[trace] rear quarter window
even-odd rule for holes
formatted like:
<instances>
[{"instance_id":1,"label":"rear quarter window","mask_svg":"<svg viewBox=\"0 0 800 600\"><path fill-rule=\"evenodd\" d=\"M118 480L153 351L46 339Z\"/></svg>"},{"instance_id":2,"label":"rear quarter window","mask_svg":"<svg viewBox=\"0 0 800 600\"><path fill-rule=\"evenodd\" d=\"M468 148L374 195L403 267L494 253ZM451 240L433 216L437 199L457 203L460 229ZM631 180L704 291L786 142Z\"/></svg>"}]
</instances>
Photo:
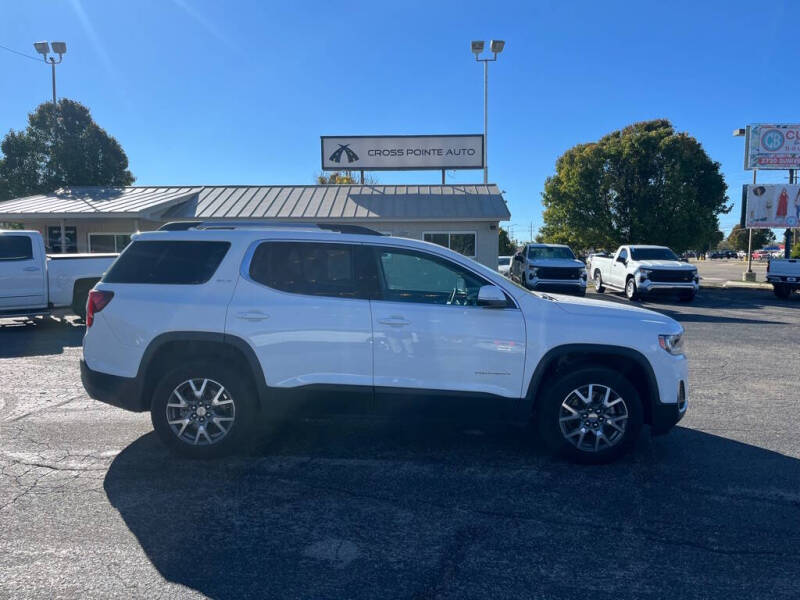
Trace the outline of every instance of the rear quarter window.
<instances>
[{"instance_id":1,"label":"rear quarter window","mask_svg":"<svg viewBox=\"0 0 800 600\"><path fill-rule=\"evenodd\" d=\"M188 285L205 283L212 277L230 247L230 242L214 241L135 241L124 251L112 266L103 279L107 283L170 284Z\"/></svg>"}]
</instances>

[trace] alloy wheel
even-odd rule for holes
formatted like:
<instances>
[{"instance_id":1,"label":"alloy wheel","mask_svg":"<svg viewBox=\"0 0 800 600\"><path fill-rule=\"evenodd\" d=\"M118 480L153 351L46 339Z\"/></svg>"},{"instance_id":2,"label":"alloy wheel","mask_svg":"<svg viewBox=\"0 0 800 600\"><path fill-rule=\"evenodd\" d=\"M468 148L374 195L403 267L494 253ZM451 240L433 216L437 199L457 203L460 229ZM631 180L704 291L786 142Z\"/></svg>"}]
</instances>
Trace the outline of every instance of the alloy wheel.
<instances>
[{"instance_id":1,"label":"alloy wheel","mask_svg":"<svg viewBox=\"0 0 800 600\"><path fill-rule=\"evenodd\" d=\"M572 390L564 399L559 410L559 423L562 437L579 450L586 452L597 452L617 445L623 440L626 431L629 415L627 406L623 398L610 387L600 384L588 384Z\"/></svg>"},{"instance_id":2,"label":"alloy wheel","mask_svg":"<svg viewBox=\"0 0 800 600\"><path fill-rule=\"evenodd\" d=\"M182 442L196 446L205 446L217 443L227 436L235 421L235 404L233 398L223 385L211 379L205 378L196 378L183 381L172 392L166 406L167 423L172 431Z\"/></svg>"}]
</instances>

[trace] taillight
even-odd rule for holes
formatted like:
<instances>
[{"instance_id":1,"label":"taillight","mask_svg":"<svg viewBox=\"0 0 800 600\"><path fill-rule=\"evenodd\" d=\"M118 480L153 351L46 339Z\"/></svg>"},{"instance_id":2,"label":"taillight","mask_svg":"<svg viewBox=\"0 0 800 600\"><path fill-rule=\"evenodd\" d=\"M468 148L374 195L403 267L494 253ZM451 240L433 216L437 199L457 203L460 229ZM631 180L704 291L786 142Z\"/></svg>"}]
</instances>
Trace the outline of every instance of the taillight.
<instances>
[{"instance_id":1,"label":"taillight","mask_svg":"<svg viewBox=\"0 0 800 600\"><path fill-rule=\"evenodd\" d=\"M95 314L98 313L112 300L114 293L110 291L96 290L91 290L88 296L86 310L86 324L87 328L91 327L93 323Z\"/></svg>"}]
</instances>

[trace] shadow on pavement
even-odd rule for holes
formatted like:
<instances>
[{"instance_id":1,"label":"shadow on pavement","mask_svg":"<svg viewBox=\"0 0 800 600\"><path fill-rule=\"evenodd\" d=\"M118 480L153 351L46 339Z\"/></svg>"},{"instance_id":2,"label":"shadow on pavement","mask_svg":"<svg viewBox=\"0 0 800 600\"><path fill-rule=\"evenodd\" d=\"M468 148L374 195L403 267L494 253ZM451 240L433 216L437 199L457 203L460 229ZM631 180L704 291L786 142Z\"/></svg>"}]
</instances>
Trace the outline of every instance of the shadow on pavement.
<instances>
[{"instance_id":1,"label":"shadow on pavement","mask_svg":"<svg viewBox=\"0 0 800 600\"><path fill-rule=\"evenodd\" d=\"M583 467L560 462L532 450L525 431L501 427L481 433L434 424L393 427L357 422L307 421L271 427L265 444L251 455L212 462L188 461L169 456L153 433L143 436L117 456L104 479L105 492L161 576L215 598L263 597L332 598L534 597L649 598L747 597L797 598L800 587L792 573L800 556L800 460L706 433L679 427L664 438L643 438L635 454L611 466Z\"/></svg>"},{"instance_id":2,"label":"shadow on pavement","mask_svg":"<svg viewBox=\"0 0 800 600\"><path fill-rule=\"evenodd\" d=\"M62 354L65 347L81 347L85 328L83 321L59 320L47 317L32 320L15 319L0 319L0 358L5 358Z\"/></svg>"}]
</instances>

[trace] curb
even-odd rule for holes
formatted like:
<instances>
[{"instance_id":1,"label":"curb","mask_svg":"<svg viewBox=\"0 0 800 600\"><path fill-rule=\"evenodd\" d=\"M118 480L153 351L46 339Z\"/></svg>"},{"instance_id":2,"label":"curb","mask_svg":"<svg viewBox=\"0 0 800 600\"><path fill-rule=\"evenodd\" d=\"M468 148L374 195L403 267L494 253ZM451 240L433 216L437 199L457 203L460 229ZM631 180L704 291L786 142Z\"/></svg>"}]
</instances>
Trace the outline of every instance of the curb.
<instances>
[{"instance_id":1,"label":"curb","mask_svg":"<svg viewBox=\"0 0 800 600\"><path fill-rule=\"evenodd\" d=\"M735 281L731 280L718 282L705 282L701 278L700 285L701 288L737 289L748 289L772 291L772 285L765 282L751 282Z\"/></svg>"}]
</instances>

